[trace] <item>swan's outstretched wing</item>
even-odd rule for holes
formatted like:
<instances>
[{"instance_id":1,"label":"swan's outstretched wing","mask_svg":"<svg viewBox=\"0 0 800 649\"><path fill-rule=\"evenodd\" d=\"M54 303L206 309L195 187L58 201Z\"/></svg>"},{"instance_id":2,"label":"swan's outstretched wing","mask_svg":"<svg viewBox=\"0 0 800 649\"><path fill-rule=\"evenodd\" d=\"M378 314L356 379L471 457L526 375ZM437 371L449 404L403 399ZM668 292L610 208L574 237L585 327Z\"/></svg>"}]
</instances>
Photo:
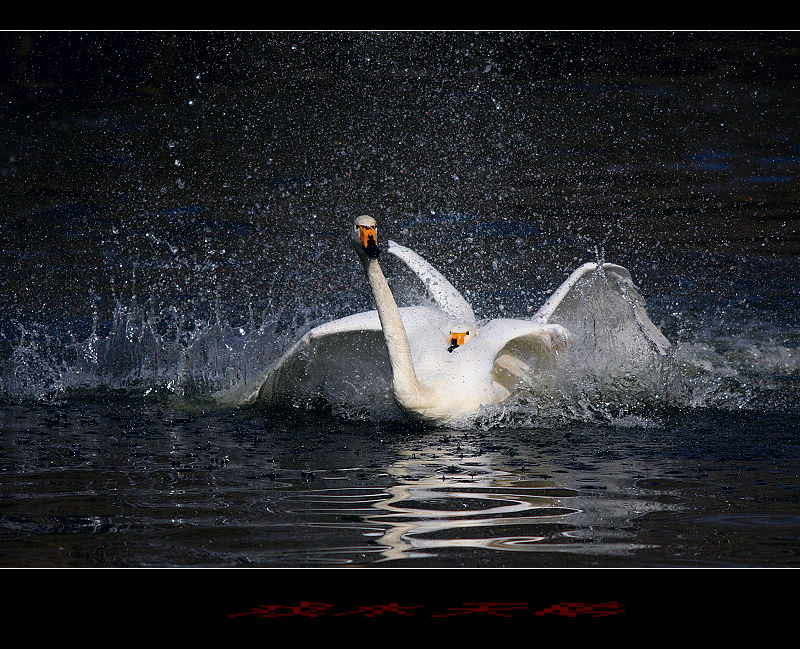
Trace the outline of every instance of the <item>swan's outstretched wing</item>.
<instances>
[{"instance_id":1,"label":"swan's outstretched wing","mask_svg":"<svg viewBox=\"0 0 800 649\"><path fill-rule=\"evenodd\" d=\"M344 317L318 326L310 330L276 361L258 380L214 395L218 404L237 406L258 403L311 407L322 403L345 404L354 409L368 408L372 411L382 409L395 410L391 386L391 369L378 313L374 310ZM432 310L426 307L405 307L400 310L405 327L412 333L429 320Z\"/></svg>"},{"instance_id":2,"label":"swan's outstretched wing","mask_svg":"<svg viewBox=\"0 0 800 649\"><path fill-rule=\"evenodd\" d=\"M645 336L655 347L660 355L665 355L671 346L670 342L650 319L645 309L645 302L633 283L630 272L622 266L605 262L602 266L602 271L623 297L630 305L639 328ZM532 319L536 322L546 323L550 321L578 284L581 279L598 269L598 264L590 262L578 267L547 300Z\"/></svg>"},{"instance_id":3,"label":"swan's outstretched wing","mask_svg":"<svg viewBox=\"0 0 800 649\"><path fill-rule=\"evenodd\" d=\"M230 389L221 391L213 395L219 405L238 406L252 404L262 397L262 392L291 392L291 384L297 382L303 375L303 365L307 365L310 357L318 356L318 347L326 341L335 345L337 337L341 337L342 347L349 341L354 342L361 332L363 337L369 337L370 333L380 332L380 324L376 310L356 314L322 324L308 331L287 351L263 373L256 379Z\"/></svg>"},{"instance_id":4,"label":"swan's outstretched wing","mask_svg":"<svg viewBox=\"0 0 800 649\"><path fill-rule=\"evenodd\" d=\"M563 282L559 288L554 291L537 312L532 319L535 321L544 323L548 322L555 311L559 306L567 295L575 286L581 278L597 269L598 265L592 262L584 264L572 272L568 278Z\"/></svg>"},{"instance_id":5,"label":"swan's outstretched wing","mask_svg":"<svg viewBox=\"0 0 800 649\"><path fill-rule=\"evenodd\" d=\"M387 247L388 252L399 258L415 273L425 286L430 296L443 312L447 314L454 322L467 327L474 327L476 319L471 306L465 299L446 278L423 258L415 252L390 240Z\"/></svg>"}]
</instances>

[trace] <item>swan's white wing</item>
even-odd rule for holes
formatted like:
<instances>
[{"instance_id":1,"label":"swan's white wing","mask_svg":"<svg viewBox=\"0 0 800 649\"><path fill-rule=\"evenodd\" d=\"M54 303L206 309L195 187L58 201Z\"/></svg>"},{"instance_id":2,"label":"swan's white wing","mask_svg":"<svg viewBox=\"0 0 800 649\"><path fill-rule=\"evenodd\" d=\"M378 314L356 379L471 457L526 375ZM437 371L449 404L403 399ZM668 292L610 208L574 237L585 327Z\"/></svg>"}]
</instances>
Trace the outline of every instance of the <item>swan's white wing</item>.
<instances>
[{"instance_id":1,"label":"swan's white wing","mask_svg":"<svg viewBox=\"0 0 800 649\"><path fill-rule=\"evenodd\" d=\"M363 337L368 337L369 333L382 332L377 312L373 310L348 316L322 324L310 330L263 373L256 379L228 390L220 391L213 396L220 405L237 406L251 404L263 397L261 393L265 391L272 392L292 392L291 384L303 375L303 366L308 364L310 358L318 355L316 347L328 338L341 336L341 346L352 346L360 332L365 332ZM335 339L327 342L336 343Z\"/></svg>"},{"instance_id":2,"label":"swan's white wing","mask_svg":"<svg viewBox=\"0 0 800 649\"><path fill-rule=\"evenodd\" d=\"M254 396L254 401L268 405L280 405L310 408L323 404L348 405L354 408L365 408L376 402L386 407L392 407L391 370L384 340L380 329L364 328L360 329L338 329L319 335L310 332L294 345L267 373Z\"/></svg>"},{"instance_id":3,"label":"swan's white wing","mask_svg":"<svg viewBox=\"0 0 800 649\"><path fill-rule=\"evenodd\" d=\"M465 356L474 355L475 360L479 359L484 372L491 373L492 378L510 392L521 382L529 384L543 366L551 367L560 353L571 345L572 337L569 331L560 325L513 319L495 319L479 328L476 338L453 353L464 353Z\"/></svg>"},{"instance_id":4,"label":"swan's white wing","mask_svg":"<svg viewBox=\"0 0 800 649\"><path fill-rule=\"evenodd\" d=\"M609 263L603 263L602 270L611 284L616 287L619 293L630 305L639 328L645 336L655 347L660 355L665 355L671 346L670 342L650 319L645 309L645 301L634 285L629 271L621 266ZM589 262L576 269L548 299L535 315L533 320L537 322L546 323L551 321L558 310L572 294L581 279L598 269L598 264Z\"/></svg>"},{"instance_id":5,"label":"swan's white wing","mask_svg":"<svg viewBox=\"0 0 800 649\"><path fill-rule=\"evenodd\" d=\"M218 403L228 405L244 405L258 402L309 407L325 402L331 404L343 404L354 409L396 410L391 387L391 369L378 313L374 310L344 317L318 326L310 330L286 352L256 381L215 395ZM429 321L433 310L426 307L406 307L399 310L410 337Z\"/></svg>"},{"instance_id":6,"label":"swan's white wing","mask_svg":"<svg viewBox=\"0 0 800 649\"><path fill-rule=\"evenodd\" d=\"M469 327L474 327L476 320L471 306L457 290L444 276L417 253L390 240L387 247L388 252L399 258L415 273L425 286L430 296L443 312L447 314L455 323Z\"/></svg>"},{"instance_id":7,"label":"swan's white wing","mask_svg":"<svg viewBox=\"0 0 800 649\"><path fill-rule=\"evenodd\" d=\"M592 272L597 269L597 264L592 262L584 264L572 272L568 278L562 283L560 287L553 292L533 317L534 321L545 323L549 321L551 317L567 295L584 275Z\"/></svg>"}]
</instances>

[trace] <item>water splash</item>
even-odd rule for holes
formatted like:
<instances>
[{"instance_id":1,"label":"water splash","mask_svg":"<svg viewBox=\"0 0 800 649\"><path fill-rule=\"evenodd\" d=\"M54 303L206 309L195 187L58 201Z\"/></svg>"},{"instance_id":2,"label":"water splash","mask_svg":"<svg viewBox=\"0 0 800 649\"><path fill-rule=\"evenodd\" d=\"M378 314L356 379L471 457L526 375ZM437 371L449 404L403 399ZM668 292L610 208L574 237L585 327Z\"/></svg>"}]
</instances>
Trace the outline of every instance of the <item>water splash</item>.
<instances>
[{"instance_id":1,"label":"water splash","mask_svg":"<svg viewBox=\"0 0 800 649\"><path fill-rule=\"evenodd\" d=\"M213 392L250 379L272 361L295 335L295 331L309 328L298 314L288 323L280 315L263 313L259 324L251 310L248 327L231 325L217 309L212 318L196 318L173 307L156 312L152 303L140 305L135 298L128 304L117 302L105 330L95 314L89 335L81 340L72 333L65 338L52 333L52 325L16 323L17 335L9 356L2 366L0 395L10 401L56 401L77 394L90 395L94 392L112 390L129 396L172 395L191 401L208 401Z\"/></svg>"},{"instance_id":2,"label":"water splash","mask_svg":"<svg viewBox=\"0 0 800 649\"><path fill-rule=\"evenodd\" d=\"M678 408L717 408L735 410L765 407L789 407L794 403L800 371L797 332L775 327L771 330L758 320L738 324L735 331L712 320L680 314L681 325L671 351L663 357L643 335L634 314L632 300L611 286L607 277L598 272L564 304L556 321L573 331L576 345L554 368L543 367L501 405L484 409L477 417L464 422L464 427L537 427L589 422L641 427L658 425L663 413ZM309 328L340 314L324 312L338 307L284 305L256 313L251 305L246 322L232 324L222 311L219 295L207 309L184 310L131 299L127 304L117 298L110 320L103 323L95 313L86 335L60 334L54 324L13 322L14 330L2 334L7 352L0 368L0 398L10 401L52 402L79 396L95 397L113 391L132 397L180 399L187 406L211 404L211 394L254 380ZM339 388L325 392L324 408L338 418L361 420L403 419L391 398L388 378L382 382L353 376ZM382 408L375 405L382 397L388 403ZM508 307L524 313L523 304ZM366 376L376 368L365 368Z\"/></svg>"},{"instance_id":3,"label":"water splash","mask_svg":"<svg viewBox=\"0 0 800 649\"><path fill-rule=\"evenodd\" d=\"M592 275L568 296L552 321L569 329L574 335L574 346L563 354L554 366L539 365L535 374L520 384L514 395L500 406L486 409L480 419L482 426L503 425L521 427L555 426L577 421L643 427L657 424L659 414L666 409L688 405L692 389L676 360L674 349L664 354L645 336L634 309L641 296L628 294L611 285L616 281L601 271Z\"/></svg>"}]
</instances>

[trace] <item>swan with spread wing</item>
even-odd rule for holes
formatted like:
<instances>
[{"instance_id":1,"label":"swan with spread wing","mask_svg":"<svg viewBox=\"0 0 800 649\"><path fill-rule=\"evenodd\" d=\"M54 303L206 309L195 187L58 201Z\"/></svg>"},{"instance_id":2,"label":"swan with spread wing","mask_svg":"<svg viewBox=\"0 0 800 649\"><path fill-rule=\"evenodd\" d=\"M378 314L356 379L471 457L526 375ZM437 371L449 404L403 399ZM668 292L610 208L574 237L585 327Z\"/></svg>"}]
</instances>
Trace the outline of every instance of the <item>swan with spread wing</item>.
<instances>
[{"instance_id":1,"label":"swan with spread wing","mask_svg":"<svg viewBox=\"0 0 800 649\"><path fill-rule=\"evenodd\" d=\"M378 227L374 217L359 216L351 226L350 239L362 263L377 309L328 322L310 330L269 369L262 380L220 396L221 403L308 403L323 391L323 385L335 383L344 399L348 390L390 389L394 401L410 419L433 425L444 425L463 420L483 407L501 403L540 365L553 365L572 345L572 334L564 327L549 321L580 279L598 269L598 264L588 263L575 270L531 319L498 318L479 325L470 305L448 280L416 253L389 240L387 251L402 260L423 283L435 305L398 308L379 262ZM662 355L670 344L648 317L626 269L613 264L602 264L603 271L625 291L642 332Z\"/></svg>"}]
</instances>

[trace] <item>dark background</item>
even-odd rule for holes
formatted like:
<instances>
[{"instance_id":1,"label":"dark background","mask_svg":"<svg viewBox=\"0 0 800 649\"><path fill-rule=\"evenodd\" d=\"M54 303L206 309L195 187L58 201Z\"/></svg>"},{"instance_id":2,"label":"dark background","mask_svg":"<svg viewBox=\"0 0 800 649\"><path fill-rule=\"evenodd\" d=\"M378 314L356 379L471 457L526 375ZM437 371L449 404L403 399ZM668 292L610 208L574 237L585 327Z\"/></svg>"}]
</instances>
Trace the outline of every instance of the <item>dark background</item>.
<instances>
[{"instance_id":1,"label":"dark background","mask_svg":"<svg viewBox=\"0 0 800 649\"><path fill-rule=\"evenodd\" d=\"M377 194L377 204L415 217L438 205L481 211L485 192L491 197L512 178L534 194L525 212L546 211L559 225L587 217L583 240L549 249L565 269L589 240L605 240L622 252L631 240L639 244L622 262L646 283L646 295L660 295L670 272L643 273L656 260L668 269L706 266L707 285L720 290L712 296L693 285L678 293L687 312L695 291L720 309L749 295L781 323L796 317L797 286L771 279L774 269L794 269L800 241L796 228L780 228L780 222L797 223L796 182L755 185L737 181L735 175L772 177L757 160L796 156L800 36L790 32L721 32L474 34L411 33L395 38L365 34L7 32L0 34L0 78L3 170L0 185L5 224L2 252L22 251L29 256L3 257L3 314L67 312L67 330L79 331L89 286L110 305L108 280L116 278L119 291L130 270L114 271L104 260L121 251L137 265L138 287L169 303L174 292L213 294L220 284L224 299L235 304L259 290L274 255L241 255L256 260L235 284L223 265L218 276L192 277L201 287L163 285L146 277L151 248L137 243L148 230L183 243L167 217L146 212L142 195L163 211L208 209L227 217L226 205L238 200L243 212L215 230L215 244L202 252L212 259L219 249L237 250L235 223L263 234L276 226L264 205L304 217L297 204L327 204L339 218ZM404 104L384 120L378 109L395 106L380 94L389 82L396 83L409 107L434 111L452 97L479 82L487 90L464 109L480 105L491 116L489 97L514 98L517 86L530 83L546 98L543 137L562 136L557 146L544 144L535 160L544 175L541 183L522 174L491 147L508 134L464 129L477 140L466 151L486 153L487 161L462 161L453 151L464 139L444 137L445 147L426 161L422 144L389 158L388 168L424 161L429 167L414 180L375 178L363 172L356 188L338 173L359 158L375 159L369 145L392 124L411 120ZM233 607L242 610L278 596L269 590L273 574L257 571L245 585L227 582L221 591L202 573L190 571L148 602L132 576L117 599L105 597L117 572L86 576L84 601L74 602L63 591L48 597L47 573L15 572L11 592L26 594L9 610L37 624L51 620L86 628L99 618L133 626L152 618L172 623L174 632ZM552 572L545 589L559 599L628 598L636 618L680 630L710 619L744 626L753 618L771 626L785 618L786 605L759 570L755 589L737 572L705 589L702 575L670 570L651 592L651 574L632 571L622 581L616 572L572 573ZM488 598L485 581L433 571L412 572L392 584L392 594L417 603L417 578L425 584L428 605L458 605L462 595ZM173 185L170 157L133 142L144 126L146 142L169 140L182 128L181 155L211 187L189 185L190 203L169 193L155 200L163 178L150 181L153 168ZM339 168L326 172L324 136L340 133L341 122L314 122L328 107L357 115L366 132L351 135L351 149ZM344 597L338 587L299 581L289 572L277 603L313 597L324 601ZM380 570L350 585L347 602L378 603L387 597ZM487 578L504 595L527 601L526 572L498 572ZM591 129L630 110L630 133L618 138ZM435 178L454 170L473 184L463 192L433 187ZM762 251L765 272L738 269L736 253ZM205 117L182 117L179 107L199 93L208 99ZM338 263L338 231L332 218L317 230ZM633 158L639 172L626 184L606 168ZM263 151L275 151L284 171L276 176L258 166ZM91 238L114 226L124 233L117 246ZM570 150L588 151L589 174L579 175ZM30 268L48 268L48 282L31 291ZM645 243L666 238L670 240L649 259L637 253ZM736 277L735 289L717 275L715 254ZM733 171L717 167L719 149L737 154ZM661 185L663 166L675 159L685 164ZM438 266L448 252L434 247L420 250ZM609 177L620 195L629 189L626 200L607 203ZM299 104L312 108L302 128L292 128L305 118L290 111ZM592 93L593 103L559 101L582 92ZM651 106L668 107L653 122L645 119ZM48 267L44 255L57 249L60 265ZM616 219L640 214L622 232ZM321 188L303 191L304 173ZM292 99L310 96L326 100L306 104ZM127 200L125 211L114 206L120 195ZM390 144L403 137L388 128ZM204 159L207 148L226 152ZM273 113L253 111L263 101ZM609 106L598 100L606 94L616 99ZM319 140L302 140L309 131L320 135ZM437 125L450 125L444 109ZM341 268L353 266L345 251ZM409 229L412 248L419 230ZM431 134L416 121L417 134ZM116 156L120 145L132 157ZM195 243L184 233L187 250ZM487 273L487 295L494 292Z\"/></svg>"},{"instance_id":2,"label":"dark background","mask_svg":"<svg viewBox=\"0 0 800 649\"><path fill-rule=\"evenodd\" d=\"M483 64L488 53L502 76L510 78L564 79L573 76L611 80L640 76L678 78L707 77L722 81L780 82L798 80L799 34L789 31L621 31L597 32L552 31L546 32L504 32L502 42L489 35L488 50L465 48L466 43L475 40L475 32L412 32L394 44L382 39L383 56L370 60L370 74L376 65L388 68L399 62L455 75ZM158 91L180 94L194 88L196 71L202 70L207 80L226 85L257 82L250 68L239 64L242 57L259 56L265 76L270 67L292 65L295 69L349 75L365 44L351 33L305 33L309 41L323 37L328 46L289 59L279 34L217 31L84 32L78 31L32 31L0 33L1 81L6 91L48 87L77 92L102 84L120 96Z\"/></svg>"}]
</instances>

